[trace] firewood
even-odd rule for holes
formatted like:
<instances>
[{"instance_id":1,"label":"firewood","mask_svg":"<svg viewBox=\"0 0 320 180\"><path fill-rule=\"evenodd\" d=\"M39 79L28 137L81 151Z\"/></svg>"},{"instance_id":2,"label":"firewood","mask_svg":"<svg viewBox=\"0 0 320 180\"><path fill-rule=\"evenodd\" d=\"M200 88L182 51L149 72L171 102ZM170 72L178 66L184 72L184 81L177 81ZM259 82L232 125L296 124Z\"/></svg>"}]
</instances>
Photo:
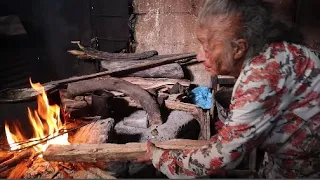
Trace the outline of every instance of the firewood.
<instances>
[{"instance_id":1,"label":"firewood","mask_svg":"<svg viewBox=\"0 0 320 180\"><path fill-rule=\"evenodd\" d=\"M71 162L91 162L106 161L104 162L113 161L122 161L135 160L140 157L146 154L146 143L128 143L126 144L82 144L60 145L50 145L44 153L43 158L48 161ZM155 142L155 145L161 148L168 149L187 149L198 148L208 143L208 141L191 140L181 139L172 140L160 142Z\"/></svg>"},{"instance_id":2,"label":"firewood","mask_svg":"<svg viewBox=\"0 0 320 180\"><path fill-rule=\"evenodd\" d=\"M181 79L159 78L150 78L128 77L124 77L120 79L122 79L129 82L133 84L139 85L142 88L146 90L154 90L162 88L172 88L172 86L178 83L182 85L182 86L189 87L190 85L190 81L188 80ZM61 88L60 92L60 96L62 104L62 107L64 107L66 112L71 112L81 110L88 108L92 105L92 100L91 96L77 96L73 98L68 98L66 95L66 90ZM109 91L112 93L116 96L123 96L121 97L114 97L116 98L120 98L125 100L129 103L128 105L133 107L142 108L140 104L132 100L132 98L125 96L124 97L122 93L115 91ZM97 79L98 81L104 77Z\"/></svg>"},{"instance_id":3,"label":"firewood","mask_svg":"<svg viewBox=\"0 0 320 180\"><path fill-rule=\"evenodd\" d=\"M59 171L57 163L49 162L41 158L38 158L34 160L32 164L24 174L23 178L30 179L45 179L52 178L58 175L56 173L57 169Z\"/></svg>"},{"instance_id":4,"label":"firewood","mask_svg":"<svg viewBox=\"0 0 320 180\"><path fill-rule=\"evenodd\" d=\"M29 167L33 162L33 159L29 159L27 160L26 160L20 163L12 170L7 178L8 179L21 179L27 171Z\"/></svg>"},{"instance_id":5,"label":"firewood","mask_svg":"<svg viewBox=\"0 0 320 180\"><path fill-rule=\"evenodd\" d=\"M72 176L68 175L70 174L66 172L62 166L61 167L60 165L59 170L62 174L63 175L63 179L73 179Z\"/></svg>"},{"instance_id":6,"label":"firewood","mask_svg":"<svg viewBox=\"0 0 320 180\"><path fill-rule=\"evenodd\" d=\"M73 137L72 143L80 143L95 144L99 144L108 142L110 136L112 132L112 129L114 125L114 120L111 118L108 119L96 121L85 126L81 128L77 131Z\"/></svg>"},{"instance_id":7,"label":"firewood","mask_svg":"<svg viewBox=\"0 0 320 180\"><path fill-rule=\"evenodd\" d=\"M88 168L88 172L89 171L96 174L102 178L103 179L117 179L109 173L101 170L100 168L96 168L90 167L92 168Z\"/></svg>"},{"instance_id":8,"label":"firewood","mask_svg":"<svg viewBox=\"0 0 320 180\"><path fill-rule=\"evenodd\" d=\"M14 157L0 164L0 173L5 170L14 166L15 166L25 159L26 159L33 155L34 154L34 150L32 149L29 149L22 151L18 153L16 153Z\"/></svg>"},{"instance_id":9,"label":"firewood","mask_svg":"<svg viewBox=\"0 0 320 180\"><path fill-rule=\"evenodd\" d=\"M168 64L143 70L135 72L132 73L127 75L128 76L138 77L153 78L173 78L180 79L184 78L184 73L182 67L177 63L171 63L173 64ZM148 62L152 62L154 60L143 60L139 61L111 61L113 62L107 61L102 61L101 64L102 68L106 70L114 70L121 69L126 67L130 67L130 66Z\"/></svg>"},{"instance_id":10,"label":"firewood","mask_svg":"<svg viewBox=\"0 0 320 180\"><path fill-rule=\"evenodd\" d=\"M144 110L148 113L148 117L149 127L155 125L162 124L161 114L157 103L150 94L139 86L124 80L116 78L110 78L105 78L102 80L94 79L81 81L69 84L67 89L69 97L73 97L79 95L89 92L91 92L102 89L117 91L123 92L135 100L135 101L140 103Z\"/></svg>"},{"instance_id":11,"label":"firewood","mask_svg":"<svg viewBox=\"0 0 320 180\"><path fill-rule=\"evenodd\" d=\"M59 169L56 165L54 168L54 172L51 174L45 177L44 179L52 179L57 175L59 174Z\"/></svg>"},{"instance_id":12,"label":"firewood","mask_svg":"<svg viewBox=\"0 0 320 180\"><path fill-rule=\"evenodd\" d=\"M189 80L183 79L165 78L150 78L132 77L124 77L120 79L122 79L137 85L141 86L142 88L147 90L152 89L158 89L167 85L171 85L172 86L176 84L177 83L181 84L183 86L189 87L191 83Z\"/></svg>"},{"instance_id":13,"label":"firewood","mask_svg":"<svg viewBox=\"0 0 320 180\"><path fill-rule=\"evenodd\" d=\"M156 67L161 65L173 63L178 61L179 60L189 58L193 58L197 55L194 53L190 53L186 54L178 55L166 58L163 58L155 61L142 63L128 67L123 68L116 70L103 71L101 72L87 75L71 77L72 78L63 79L55 81L52 81L48 83L43 84L43 86L50 84L63 84L86 80L99 77L110 75L117 76L134 72L146 69L153 67Z\"/></svg>"},{"instance_id":14,"label":"firewood","mask_svg":"<svg viewBox=\"0 0 320 180\"><path fill-rule=\"evenodd\" d=\"M6 151L0 151L0 163L1 163L10 159L14 157L14 154L10 152Z\"/></svg>"},{"instance_id":15,"label":"firewood","mask_svg":"<svg viewBox=\"0 0 320 180\"><path fill-rule=\"evenodd\" d=\"M9 168L3 171L0 171L0 178L2 179L6 179L14 168L14 167L10 168Z\"/></svg>"},{"instance_id":16,"label":"firewood","mask_svg":"<svg viewBox=\"0 0 320 180\"><path fill-rule=\"evenodd\" d=\"M77 46L83 51L73 50L69 50L68 52L72 54L77 56L79 58L103 60L109 60L126 59L137 60L144 59L158 55L158 52L153 50L154 51L147 51L139 53L111 53L97 50L89 47L85 47L80 44L80 41L72 41L71 43L79 45Z\"/></svg>"}]
</instances>

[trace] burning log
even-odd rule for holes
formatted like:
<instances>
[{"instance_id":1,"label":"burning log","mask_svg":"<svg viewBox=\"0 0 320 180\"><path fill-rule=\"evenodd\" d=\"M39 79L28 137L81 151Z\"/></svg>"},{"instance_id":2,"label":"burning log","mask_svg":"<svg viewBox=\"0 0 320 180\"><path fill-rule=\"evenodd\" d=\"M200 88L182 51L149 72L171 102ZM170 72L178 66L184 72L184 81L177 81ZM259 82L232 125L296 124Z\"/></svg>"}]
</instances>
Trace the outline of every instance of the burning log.
<instances>
[{"instance_id":1,"label":"burning log","mask_svg":"<svg viewBox=\"0 0 320 180\"><path fill-rule=\"evenodd\" d=\"M80 95L88 92L92 92L97 90L104 89L115 91L119 91L125 93L137 102L139 102L143 108L148 114L149 127L150 126L162 124L162 121L160 111L156 101L152 97L150 94L139 86L120 79L114 78L106 78L100 79L96 78L98 79L86 80L77 82L69 84L67 89L69 97Z\"/></svg>"},{"instance_id":2,"label":"burning log","mask_svg":"<svg viewBox=\"0 0 320 180\"><path fill-rule=\"evenodd\" d=\"M21 179L27 171L30 165L31 166L33 162L33 157L28 158L30 159L24 161L20 163L12 170L7 178L8 179Z\"/></svg>"},{"instance_id":3,"label":"burning log","mask_svg":"<svg viewBox=\"0 0 320 180\"><path fill-rule=\"evenodd\" d=\"M26 150L25 150L15 154L14 157L0 164L0 173L14 166L15 166L25 159L26 159L32 156L34 153L33 149L28 149Z\"/></svg>"},{"instance_id":4,"label":"burning log","mask_svg":"<svg viewBox=\"0 0 320 180\"><path fill-rule=\"evenodd\" d=\"M0 163L1 163L10 159L14 157L14 154L10 152L4 151L0 151Z\"/></svg>"},{"instance_id":5,"label":"burning log","mask_svg":"<svg viewBox=\"0 0 320 180\"><path fill-rule=\"evenodd\" d=\"M109 139L109 138L112 133L112 129L114 125L114 120L111 118L108 119L96 121L85 126L81 128L77 131L73 137L72 143L82 143L95 144L106 143Z\"/></svg>"},{"instance_id":6,"label":"burning log","mask_svg":"<svg viewBox=\"0 0 320 180\"><path fill-rule=\"evenodd\" d=\"M177 63L171 63L173 64L168 64L156 67L150 68L145 70L139 71L129 74L127 75L130 76L138 77L155 78L171 78L180 79L184 78L184 73L182 67ZM113 70L122 69L126 67L130 67L130 66L148 62L152 62L154 60L143 60L139 61L111 61L113 62L106 61L102 61L101 64L102 68L106 70Z\"/></svg>"},{"instance_id":7,"label":"burning log","mask_svg":"<svg viewBox=\"0 0 320 180\"><path fill-rule=\"evenodd\" d=\"M124 161L135 160L139 157L143 156L146 152L146 143L129 143L125 144L82 144L60 145L50 145L43 155L43 158L48 161L69 162L97 162L102 161L106 162L111 161ZM190 140L184 139L177 139L173 140L159 142L155 142L155 145L161 148L168 149L187 149L198 148L207 144L209 141Z\"/></svg>"}]
</instances>

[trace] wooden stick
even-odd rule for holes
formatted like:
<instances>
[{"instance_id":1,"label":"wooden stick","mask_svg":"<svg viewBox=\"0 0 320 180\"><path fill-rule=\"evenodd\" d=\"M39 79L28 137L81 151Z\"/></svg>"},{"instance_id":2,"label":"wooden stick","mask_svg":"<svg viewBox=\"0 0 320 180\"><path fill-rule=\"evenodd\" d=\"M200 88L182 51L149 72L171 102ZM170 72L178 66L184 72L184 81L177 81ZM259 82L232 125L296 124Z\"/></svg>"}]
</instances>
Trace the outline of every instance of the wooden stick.
<instances>
[{"instance_id":1,"label":"wooden stick","mask_svg":"<svg viewBox=\"0 0 320 180\"><path fill-rule=\"evenodd\" d=\"M137 60L144 59L158 55L158 52L153 50L154 51L147 51L139 53L112 53L101 51L91 48L82 46L80 43L80 41L72 41L71 43L79 45L77 46L83 51L73 50L69 50L68 52L74 55L77 55L79 59L80 58L103 60L126 59Z\"/></svg>"},{"instance_id":2,"label":"wooden stick","mask_svg":"<svg viewBox=\"0 0 320 180\"><path fill-rule=\"evenodd\" d=\"M25 150L16 154L14 157L0 164L0 173L5 170L16 165L22 161L23 160L30 157L30 155L31 157L34 151L32 149L28 149L26 150Z\"/></svg>"},{"instance_id":3,"label":"wooden stick","mask_svg":"<svg viewBox=\"0 0 320 180\"><path fill-rule=\"evenodd\" d=\"M106 162L111 161L123 161L134 160L146 154L146 143L128 143L126 144L82 144L60 145L50 145L44 153L43 158L48 161L73 162L97 162L102 161ZM155 142L155 145L161 148L168 149L183 149L198 148L208 143L208 141L191 140L181 139L172 140L160 142Z\"/></svg>"},{"instance_id":4,"label":"wooden stick","mask_svg":"<svg viewBox=\"0 0 320 180\"><path fill-rule=\"evenodd\" d=\"M128 71L137 71L147 69L149 68L172 63L182 59L191 58L195 57L197 55L194 53L189 53L187 54L179 55L171 57L165 58L159 60L148 62L143 63L134 65L127 67L115 70L113 70L105 71L88 75L78 76L60 80L54 81L49 82L44 84L43 86L50 84L61 84L74 82L82 80L85 80L98 77L109 75L117 75L125 73L128 73Z\"/></svg>"}]
</instances>

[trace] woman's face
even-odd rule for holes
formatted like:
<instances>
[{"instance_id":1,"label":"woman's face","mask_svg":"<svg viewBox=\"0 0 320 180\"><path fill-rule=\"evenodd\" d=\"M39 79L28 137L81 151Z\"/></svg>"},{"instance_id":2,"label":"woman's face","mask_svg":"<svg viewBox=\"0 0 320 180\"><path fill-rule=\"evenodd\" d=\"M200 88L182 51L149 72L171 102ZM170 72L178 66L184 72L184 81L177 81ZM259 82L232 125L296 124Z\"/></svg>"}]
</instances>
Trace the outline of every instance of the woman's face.
<instances>
[{"instance_id":1,"label":"woman's face","mask_svg":"<svg viewBox=\"0 0 320 180\"><path fill-rule=\"evenodd\" d=\"M234 65L233 52L231 44L231 41L227 41L222 37L216 33L203 28L197 28L196 33L201 45L197 56L197 60L201 62L202 62L205 67L205 69L213 75L232 75L233 73Z\"/></svg>"}]
</instances>

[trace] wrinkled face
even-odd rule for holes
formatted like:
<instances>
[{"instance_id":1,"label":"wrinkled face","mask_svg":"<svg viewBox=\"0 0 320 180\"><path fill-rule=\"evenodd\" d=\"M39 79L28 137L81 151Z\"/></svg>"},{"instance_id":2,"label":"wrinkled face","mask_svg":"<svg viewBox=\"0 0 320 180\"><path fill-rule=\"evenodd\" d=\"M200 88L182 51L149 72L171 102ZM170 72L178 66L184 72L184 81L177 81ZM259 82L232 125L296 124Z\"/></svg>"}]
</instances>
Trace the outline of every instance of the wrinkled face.
<instances>
[{"instance_id":1,"label":"wrinkled face","mask_svg":"<svg viewBox=\"0 0 320 180\"><path fill-rule=\"evenodd\" d=\"M200 43L200 48L197 56L197 60L201 62L202 62L205 67L205 69L213 75L231 75L233 71L234 67L233 53L232 52L231 41L226 41L223 37L222 39L221 35L217 38L218 34L203 28L197 28L196 32L198 39Z\"/></svg>"},{"instance_id":2,"label":"wrinkled face","mask_svg":"<svg viewBox=\"0 0 320 180\"><path fill-rule=\"evenodd\" d=\"M198 26L196 30L196 34L198 39L200 43L200 48L197 57L198 61L202 62L208 72L209 72L213 75L230 75L236 77L240 74L242 65L243 63L248 46L247 40L238 38L241 31L241 26L239 18L241 16L235 15L230 17L226 16L217 16L213 17L203 24Z\"/></svg>"}]
</instances>

